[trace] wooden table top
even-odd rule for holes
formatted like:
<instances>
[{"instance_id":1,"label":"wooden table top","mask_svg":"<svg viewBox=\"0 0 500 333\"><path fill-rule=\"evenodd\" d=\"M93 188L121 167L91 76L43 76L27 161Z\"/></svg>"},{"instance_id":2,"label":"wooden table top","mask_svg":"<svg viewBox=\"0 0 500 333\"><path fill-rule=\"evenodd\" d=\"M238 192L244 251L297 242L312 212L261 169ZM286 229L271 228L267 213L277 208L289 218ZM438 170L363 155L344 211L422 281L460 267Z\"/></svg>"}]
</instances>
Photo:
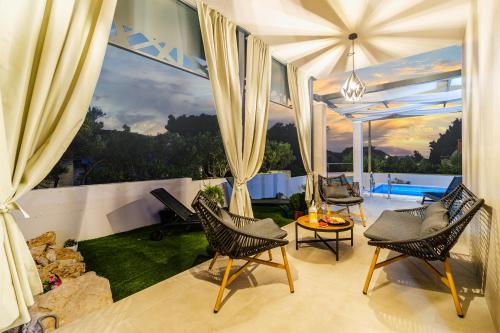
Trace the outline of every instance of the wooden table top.
<instances>
[{"instance_id":1,"label":"wooden table top","mask_svg":"<svg viewBox=\"0 0 500 333\"><path fill-rule=\"evenodd\" d=\"M332 231L337 231L348 230L352 228L355 223L348 217L336 214L331 214L330 216L340 217L345 220L345 224L336 225L320 226L319 223L309 223L309 216L307 215L299 217L296 221L299 225L307 229L321 231L325 232ZM318 214L318 221L327 215L322 214Z\"/></svg>"}]
</instances>

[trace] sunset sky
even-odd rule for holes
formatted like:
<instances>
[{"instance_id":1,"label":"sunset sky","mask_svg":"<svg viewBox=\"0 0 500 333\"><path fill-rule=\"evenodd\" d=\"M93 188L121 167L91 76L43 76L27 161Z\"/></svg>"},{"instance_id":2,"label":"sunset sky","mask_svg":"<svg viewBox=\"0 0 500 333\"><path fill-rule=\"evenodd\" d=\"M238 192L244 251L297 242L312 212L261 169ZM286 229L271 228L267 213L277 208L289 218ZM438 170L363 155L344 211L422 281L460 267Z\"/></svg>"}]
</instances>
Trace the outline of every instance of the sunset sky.
<instances>
[{"instance_id":1,"label":"sunset sky","mask_svg":"<svg viewBox=\"0 0 500 333\"><path fill-rule=\"evenodd\" d=\"M112 46L108 46L102 70L92 101L92 105L101 107L106 114L104 125L106 129L121 129L124 123L129 125L134 132L151 135L165 132L165 127L169 115L215 114L211 93L210 83L207 79L198 77L175 68L117 48ZM460 113L454 114L388 120L372 122L373 144L390 154L401 155L409 154L416 150L420 151L425 157L429 151L428 143L439 136L455 118L460 117ZM460 68L461 60L461 46L455 46L359 70L358 75L368 85L394 81L426 74L447 71ZM352 145L352 127L350 121L330 110L327 115L328 149L332 151L340 151ZM278 105L270 102L269 127L278 122L293 123L293 110ZM325 80L315 81L315 93L322 94L338 91L347 74L341 74Z\"/></svg>"},{"instance_id":2,"label":"sunset sky","mask_svg":"<svg viewBox=\"0 0 500 333\"><path fill-rule=\"evenodd\" d=\"M444 132L455 118L461 118L461 113L439 115L372 121L372 144L390 154L395 155L407 155L416 150L427 157L429 153L429 142L438 138L440 133ZM461 69L462 50L461 46L454 46L406 58L367 68L359 69L357 73L367 86L401 80L434 73ZM352 146L352 126L349 120L333 112L329 112L327 116L328 140L328 149L332 151L340 151L345 148ZM315 82L315 94L323 94L339 91L348 74L345 73L325 80L319 80ZM367 124L365 124L365 140L367 140Z\"/></svg>"}]
</instances>

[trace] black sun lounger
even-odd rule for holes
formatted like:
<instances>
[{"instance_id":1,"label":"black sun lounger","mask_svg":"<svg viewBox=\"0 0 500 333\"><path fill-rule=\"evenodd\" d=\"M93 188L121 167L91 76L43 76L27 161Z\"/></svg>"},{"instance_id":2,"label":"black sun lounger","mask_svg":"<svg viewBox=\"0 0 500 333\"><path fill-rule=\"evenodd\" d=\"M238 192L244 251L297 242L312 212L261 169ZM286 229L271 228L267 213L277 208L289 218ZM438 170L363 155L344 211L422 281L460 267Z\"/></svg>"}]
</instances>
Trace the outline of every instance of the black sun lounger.
<instances>
[{"instance_id":1,"label":"black sun lounger","mask_svg":"<svg viewBox=\"0 0 500 333\"><path fill-rule=\"evenodd\" d=\"M445 192L424 192L422 193L423 195L421 203L423 204L427 201L438 201L442 199L445 196L450 193L462 183L462 176L454 176L448 187Z\"/></svg>"},{"instance_id":2,"label":"black sun lounger","mask_svg":"<svg viewBox=\"0 0 500 333\"><path fill-rule=\"evenodd\" d=\"M173 227L183 227L194 226L196 230L201 228L201 223L198 215L190 210L172 195L164 188L158 188L151 191L150 193L162 203L164 204L165 208L164 212L160 212L162 219L162 225L168 228ZM152 239L159 240L163 237L163 232L159 231L154 231L151 236Z\"/></svg>"}]
</instances>

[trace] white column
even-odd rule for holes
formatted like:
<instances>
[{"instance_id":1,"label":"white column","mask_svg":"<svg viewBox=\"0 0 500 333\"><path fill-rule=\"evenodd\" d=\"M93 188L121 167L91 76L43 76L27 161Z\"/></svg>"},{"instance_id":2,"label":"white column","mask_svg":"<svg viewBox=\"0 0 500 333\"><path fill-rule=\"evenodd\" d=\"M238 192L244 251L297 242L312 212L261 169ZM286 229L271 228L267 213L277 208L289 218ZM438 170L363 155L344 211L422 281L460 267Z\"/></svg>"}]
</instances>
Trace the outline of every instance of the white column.
<instances>
[{"instance_id":1,"label":"white column","mask_svg":"<svg viewBox=\"0 0 500 333\"><path fill-rule=\"evenodd\" d=\"M361 190L363 187L363 142L364 144L363 135L363 123L359 121L352 121L353 127L353 182L359 182Z\"/></svg>"},{"instance_id":2,"label":"white column","mask_svg":"<svg viewBox=\"0 0 500 333\"><path fill-rule=\"evenodd\" d=\"M322 176L327 176L326 163L327 154L326 153L327 149L326 126L326 116L327 108L326 104L318 102L314 102L313 107L313 129L312 129L314 137L313 140L313 149L314 169L313 171Z\"/></svg>"}]
</instances>

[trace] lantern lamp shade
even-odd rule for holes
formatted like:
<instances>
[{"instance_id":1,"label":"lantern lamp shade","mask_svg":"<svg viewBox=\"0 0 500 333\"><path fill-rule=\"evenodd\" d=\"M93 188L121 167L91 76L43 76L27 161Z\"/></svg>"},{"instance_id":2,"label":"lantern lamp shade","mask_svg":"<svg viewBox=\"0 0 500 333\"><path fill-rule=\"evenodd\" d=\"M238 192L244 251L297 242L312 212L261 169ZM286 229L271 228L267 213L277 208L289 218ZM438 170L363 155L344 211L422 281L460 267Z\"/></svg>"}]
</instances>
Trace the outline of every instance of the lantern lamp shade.
<instances>
[{"instance_id":1,"label":"lantern lamp shade","mask_svg":"<svg viewBox=\"0 0 500 333\"><path fill-rule=\"evenodd\" d=\"M342 95L346 101L359 101L365 93L366 88L362 81L359 78L353 70L351 74L342 87L341 92Z\"/></svg>"}]
</instances>

